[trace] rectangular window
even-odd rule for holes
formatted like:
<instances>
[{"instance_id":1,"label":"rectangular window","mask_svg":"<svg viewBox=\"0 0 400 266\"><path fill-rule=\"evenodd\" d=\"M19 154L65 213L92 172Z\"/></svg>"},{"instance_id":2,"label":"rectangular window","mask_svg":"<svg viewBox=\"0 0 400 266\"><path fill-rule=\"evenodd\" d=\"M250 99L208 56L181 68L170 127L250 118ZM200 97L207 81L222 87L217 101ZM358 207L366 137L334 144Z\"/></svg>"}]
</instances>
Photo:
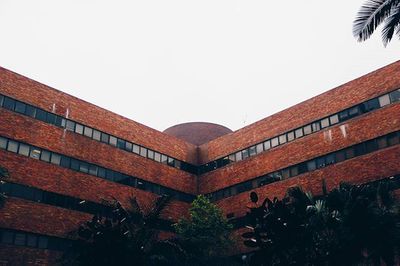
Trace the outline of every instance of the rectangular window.
<instances>
[{"instance_id":1,"label":"rectangular window","mask_svg":"<svg viewBox=\"0 0 400 266\"><path fill-rule=\"evenodd\" d=\"M18 143L14 141L9 140L8 143L8 145L7 150L11 152L17 153L18 149Z\"/></svg>"},{"instance_id":2,"label":"rectangular window","mask_svg":"<svg viewBox=\"0 0 400 266\"><path fill-rule=\"evenodd\" d=\"M307 167L308 171L312 171L316 169L316 161L314 160L307 162Z\"/></svg>"},{"instance_id":3,"label":"rectangular window","mask_svg":"<svg viewBox=\"0 0 400 266\"><path fill-rule=\"evenodd\" d=\"M295 134L296 138L299 138L303 136L303 130L304 129L300 128L295 130Z\"/></svg>"},{"instance_id":4,"label":"rectangular window","mask_svg":"<svg viewBox=\"0 0 400 266\"><path fill-rule=\"evenodd\" d=\"M241 161L242 159L242 155L241 151L240 151L236 153L236 161Z\"/></svg>"},{"instance_id":5,"label":"rectangular window","mask_svg":"<svg viewBox=\"0 0 400 266\"><path fill-rule=\"evenodd\" d=\"M379 99L379 105L382 107L387 105L390 104L390 98L388 94L386 94L384 95L380 97L379 97L378 101Z\"/></svg>"},{"instance_id":6,"label":"rectangular window","mask_svg":"<svg viewBox=\"0 0 400 266\"><path fill-rule=\"evenodd\" d=\"M325 167L326 164L325 159L324 157L320 158L317 158L316 160L316 164L317 168L321 168Z\"/></svg>"},{"instance_id":7,"label":"rectangular window","mask_svg":"<svg viewBox=\"0 0 400 266\"><path fill-rule=\"evenodd\" d=\"M7 145L7 139L6 139L2 137L0 137L0 148L2 149L6 149Z\"/></svg>"},{"instance_id":8,"label":"rectangular window","mask_svg":"<svg viewBox=\"0 0 400 266\"><path fill-rule=\"evenodd\" d=\"M5 231L4 230L1 234L1 242L5 244L13 244L14 242L14 236L13 232Z\"/></svg>"},{"instance_id":9,"label":"rectangular window","mask_svg":"<svg viewBox=\"0 0 400 266\"><path fill-rule=\"evenodd\" d=\"M89 127L86 127L85 125L84 131L84 135L91 138L93 133L93 129Z\"/></svg>"},{"instance_id":10,"label":"rectangular window","mask_svg":"<svg viewBox=\"0 0 400 266\"><path fill-rule=\"evenodd\" d=\"M74 159L72 159L71 162L71 169L76 170L74 171L79 171L80 167L79 165L79 161Z\"/></svg>"},{"instance_id":11,"label":"rectangular window","mask_svg":"<svg viewBox=\"0 0 400 266\"><path fill-rule=\"evenodd\" d=\"M235 154L230 154L228 157L229 162L235 162Z\"/></svg>"},{"instance_id":12,"label":"rectangular window","mask_svg":"<svg viewBox=\"0 0 400 266\"><path fill-rule=\"evenodd\" d=\"M61 166L66 168L70 168L70 163L71 159L69 157L63 156L61 158L60 164Z\"/></svg>"},{"instance_id":13,"label":"rectangular window","mask_svg":"<svg viewBox=\"0 0 400 266\"><path fill-rule=\"evenodd\" d=\"M51 159L51 163L53 164L60 165L61 157L59 154L53 153L52 154Z\"/></svg>"},{"instance_id":14,"label":"rectangular window","mask_svg":"<svg viewBox=\"0 0 400 266\"><path fill-rule=\"evenodd\" d=\"M109 135L107 134L102 132L101 135L101 142L106 143L108 144L109 142Z\"/></svg>"},{"instance_id":15,"label":"rectangular window","mask_svg":"<svg viewBox=\"0 0 400 266\"><path fill-rule=\"evenodd\" d=\"M298 167L294 166L295 167L291 167L290 170L290 176L293 177L298 175L299 174Z\"/></svg>"},{"instance_id":16,"label":"rectangular window","mask_svg":"<svg viewBox=\"0 0 400 266\"><path fill-rule=\"evenodd\" d=\"M290 141L294 140L295 137L294 132L295 131L292 131L287 134L288 141Z\"/></svg>"},{"instance_id":17,"label":"rectangular window","mask_svg":"<svg viewBox=\"0 0 400 266\"><path fill-rule=\"evenodd\" d=\"M388 138L388 142L389 146L399 144L399 139L398 134L394 133L390 134L387 138Z\"/></svg>"},{"instance_id":18,"label":"rectangular window","mask_svg":"<svg viewBox=\"0 0 400 266\"><path fill-rule=\"evenodd\" d=\"M147 157L147 149L143 147L140 147L140 156Z\"/></svg>"},{"instance_id":19,"label":"rectangular window","mask_svg":"<svg viewBox=\"0 0 400 266\"><path fill-rule=\"evenodd\" d=\"M400 90L395 90L397 91L394 91L389 94L390 96L391 101L392 103L396 102L400 100Z\"/></svg>"},{"instance_id":20,"label":"rectangular window","mask_svg":"<svg viewBox=\"0 0 400 266\"><path fill-rule=\"evenodd\" d=\"M312 133L312 129L311 125L306 125L306 127L305 125L303 129L304 131L304 135L307 135Z\"/></svg>"},{"instance_id":21,"label":"rectangular window","mask_svg":"<svg viewBox=\"0 0 400 266\"><path fill-rule=\"evenodd\" d=\"M37 148L33 148L33 146L30 151L30 157L35 159L39 159L41 154L41 149Z\"/></svg>"},{"instance_id":22,"label":"rectangular window","mask_svg":"<svg viewBox=\"0 0 400 266\"><path fill-rule=\"evenodd\" d=\"M63 118L59 116L56 116L56 118L55 125L59 127L65 128L66 122L67 121Z\"/></svg>"},{"instance_id":23,"label":"rectangular window","mask_svg":"<svg viewBox=\"0 0 400 266\"><path fill-rule=\"evenodd\" d=\"M361 144L357 144L354 148L354 151L356 156L364 155L366 153L365 144L363 143L359 143Z\"/></svg>"},{"instance_id":24,"label":"rectangular window","mask_svg":"<svg viewBox=\"0 0 400 266\"><path fill-rule=\"evenodd\" d=\"M133 148L132 149L133 153L139 154L140 152L140 146L139 146L135 144L133 144Z\"/></svg>"},{"instance_id":25,"label":"rectangular window","mask_svg":"<svg viewBox=\"0 0 400 266\"><path fill-rule=\"evenodd\" d=\"M345 150L346 155L346 159L350 159L354 157L354 150L353 148L349 148Z\"/></svg>"},{"instance_id":26,"label":"rectangular window","mask_svg":"<svg viewBox=\"0 0 400 266\"><path fill-rule=\"evenodd\" d=\"M253 146L248 149L249 153L249 156L253 156L256 155L257 151L256 153L256 146Z\"/></svg>"},{"instance_id":27,"label":"rectangular window","mask_svg":"<svg viewBox=\"0 0 400 266\"><path fill-rule=\"evenodd\" d=\"M335 154L330 154L326 156L326 165L334 164L335 162Z\"/></svg>"},{"instance_id":28,"label":"rectangular window","mask_svg":"<svg viewBox=\"0 0 400 266\"><path fill-rule=\"evenodd\" d=\"M353 117L359 114L359 107L357 106L353 107L348 110L349 119L351 117Z\"/></svg>"},{"instance_id":29,"label":"rectangular window","mask_svg":"<svg viewBox=\"0 0 400 266\"><path fill-rule=\"evenodd\" d=\"M154 160L158 162L161 162L161 154L157 152L155 152L154 155Z\"/></svg>"},{"instance_id":30,"label":"rectangular window","mask_svg":"<svg viewBox=\"0 0 400 266\"><path fill-rule=\"evenodd\" d=\"M256 146L256 150L257 154L263 152L263 143L258 144Z\"/></svg>"},{"instance_id":31,"label":"rectangular window","mask_svg":"<svg viewBox=\"0 0 400 266\"><path fill-rule=\"evenodd\" d=\"M340 151L336 153L336 161L339 162L344 161L346 158L345 152L344 151Z\"/></svg>"},{"instance_id":32,"label":"rectangular window","mask_svg":"<svg viewBox=\"0 0 400 266\"><path fill-rule=\"evenodd\" d=\"M26 110L26 104L25 104L21 102L17 101L15 106L15 110L16 112L24 114Z\"/></svg>"},{"instance_id":33,"label":"rectangular window","mask_svg":"<svg viewBox=\"0 0 400 266\"><path fill-rule=\"evenodd\" d=\"M321 122L321 128L329 127L329 118L324 118L326 119L322 119Z\"/></svg>"},{"instance_id":34,"label":"rectangular window","mask_svg":"<svg viewBox=\"0 0 400 266\"><path fill-rule=\"evenodd\" d=\"M98 167L98 174L97 175L102 178L105 178L106 174L106 172L104 168L100 167Z\"/></svg>"},{"instance_id":35,"label":"rectangular window","mask_svg":"<svg viewBox=\"0 0 400 266\"><path fill-rule=\"evenodd\" d=\"M330 123L331 125L339 123L339 118L337 114L336 115L330 116L330 119L329 117Z\"/></svg>"},{"instance_id":36,"label":"rectangular window","mask_svg":"<svg viewBox=\"0 0 400 266\"><path fill-rule=\"evenodd\" d=\"M180 169L181 169L181 161L177 160L174 159L174 167Z\"/></svg>"},{"instance_id":37,"label":"rectangular window","mask_svg":"<svg viewBox=\"0 0 400 266\"><path fill-rule=\"evenodd\" d=\"M20 246L24 246L25 244L26 239L26 235L23 233L16 233L15 236L14 244Z\"/></svg>"},{"instance_id":38,"label":"rectangular window","mask_svg":"<svg viewBox=\"0 0 400 266\"><path fill-rule=\"evenodd\" d=\"M25 113L26 115L34 118L36 115L36 108L32 106L28 105L26 107Z\"/></svg>"},{"instance_id":39,"label":"rectangular window","mask_svg":"<svg viewBox=\"0 0 400 266\"><path fill-rule=\"evenodd\" d=\"M76 123L75 130L75 132L79 134L83 134L84 126L80 124Z\"/></svg>"},{"instance_id":40,"label":"rectangular window","mask_svg":"<svg viewBox=\"0 0 400 266\"><path fill-rule=\"evenodd\" d=\"M3 105L4 97L3 95L0 95L0 106L2 106Z\"/></svg>"},{"instance_id":41,"label":"rectangular window","mask_svg":"<svg viewBox=\"0 0 400 266\"><path fill-rule=\"evenodd\" d=\"M242 150L241 152L242 154L242 158L243 160L249 157L249 154L247 148L246 150Z\"/></svg>"},{"instance_id":42,"label":"rectangular window","mask_svg":"<svg viewBox=\"0 0 400 266\"><path fill-rule=\"evenodd\" d=\"M51 113L47 113L46 118L46 122L51 124L55 124L56 118L56 116L55 115Z\"/></svg>"},{"instance_id":43,"label":"rectangular window","mask_svg":"<svg viewBox=\"0 0 400 266\"><path fill-rule=\"evenodd\" d=\"M378 148L381 149L382 149L388 146L386 137L382 137L377 140Z\"/></svg>"},{"instance_id":44,"label":"rectangular window","mask_svg":"<svg viewBox=\"0 0 400 266\"><path fill-rule=\"evenodd\" d=\"M366 143L366 152L369 153L377 150L378 148L377 141L375 140L371 140L367 142Z\"/></svg>"},{"instance_id":45,"label":"rectangular window","mask_svg":"<svg viewBox=\"0 0 400 266\"><path fill-rule=\"evenodd\" d=\"M101 140L101 132L97 130L94 129L93 132L93 139L99 141Z\"/></svg>"},{"instance_id":46,"label":"rectangular window","mask_svg":"<svg viewBox=\"0 0 400 266\"><path fill-rule=\"evenodd\" d=\"M27 239L27 246L32 247L36 247L37 245L37 236L30 234L28 234Z\"/></svg>"},{"instance_id":47,"label":"rectangular window","mask_svg":"<svg viewBox=\"0 0 400 266\"><path fill-rule=\"evenodd\" d=\"M125 150L129 151L130 153L132 151L133 145L132 143L127 141L125 144Z\"/></svg>"},{"instance_id":48,"label":"rectangular window","mask_svg":"<svg viewBox=\"0 0 400 266\"><path fill-rule=\"evenodd\" d=\"M40 109L37 109L36 112L36 119L40 120L44 122L46 122L47 116L45 111Z\"/></svg>"},{"instance_id":49,"label":"rectangular window","mask_svg":"<svg viewBox=\"0 0 400 266\"><path fill-rule=\"evenodd\" d=\"M46 151L42 151L40 159L43 161L48 162L50 162L50 152Z\"/></svg>"},{"instance_id":50,"label":"rectangular window","mask_svg":"<svg viewBox=\"0 0 400 266\"><path fill-rule=\"evenodd\" d=\"M264 145L264 150L269 150L271 148L271 144L270 140L268 140L263 143Z\"/></svg>"},{"instance_id":51,"label":"rectangular window","mask_svg":"<svg viewBox=\"0 0 400 266\"><path fill-rule=\"evenodd\" d=\"M285 179L289 178L290 177L290 173L289 169L283 169L282 172L282 178Z\"/></svg>"},{"instance_id":52,"label":"rectangular window","mask_svg":"<svg viewBox=\"0 0 400 266\"><path fill-rule=\"evenodd\" d=\"M26 156L29 156L30 147L28 145L24 144L20 144L19 149L19 154Z\"/></svg>"},{"instance_id":53,"label":"rectangular window","mask_svg":"<svg viewBox=\"0 0 400 266\"><path fill-rule=\"evenodd\" d=\"M170 166L174 166L174 161L176 160L172 159L174 158L168 157L168 163L166 163Z\"/></svg>"},{"instance_id":54,"label":"rectangular window","mask_svg":"<svg viewBox=\"0 0 400 266\"><path fill-rule=\"evenodd\" d=\"M283 144L287 142L286 134L282 134L284 135L280 135L279 138L279 144Z\"/></svg>"},{"instance_id":55,"label":"rectangular window","mask_svg":"<svg viewBox=\"0 0 400 266\"><path fill-rule=\"evenodd\" d=\"M167 164L168 158L166 155L162 154L161 157L161 161L163 164Z\"/></svg>"},{"instance_id":56,"label":"rectangular window","mask_svg":"<svg viewBox=\"0 0 400 266\"><path fill-rule=\"evenodd\" d=\"M89 167L90 166L86 163L82 162L80 162L80 166L79 171L84 173L88 173Z\"/></svg>"},{"instance_id":57,"label":"rectangular window","mask_svg":"<svg viewBox=\"0 0 400 266\"><path fill-rule=\"evenodd\" d=\"M117 147L121 149L125 149L125 141L121 139L118 138L117 141Z\"/></svg>"},{"instance_id":58,"label":"rectangular window","mask_svg":"<svg viewBox=\"0 0 400 266\"><path fill-rule=\"evenodd\" d=\"M109 144L115 146L117 145L117 138L113 136L110 135L109 140Z\"/></svg>"},{"instance_id":59,"label":"rectangular window","mask_svg":"<svg viewBox=\"0 0 400 266\"><path fill-rule=\"evenodd\" d=\"M150 150L148 150L147 158L148 157L150 159L154 159L154 151Z\"/></svg>"},{"instance_id":60,"label":"rectangular window","mask_svg":"<svg viewBox=\"0 0 400 266\"><path fill-rule=\"evenodd\" d=\"M379 102L379 100L375 98L376 99L372 99L366 102L365 102L363 106L364 106L366 112L376 109L378 109L380 107Z\"/></svg>"},{"instance_id":61,"label":"rectangular window","mask_svg":"<svg viewBox=\"0 0 400 266\"><path fill-rule=\"evenodd\" d=\"M13 112L15 105L15 100L12 99L8 97L6 97L4 98L3 107L9 110L12 110Z\"/></svg>"},{"instance_id":62,"label":"rectangular window","mask_svg":"<svg viewBox=\"0 0 400 266\"><path fill-rule=\"evenodd\" d=\"M348 119L349 117L348 110L345 110L339 113L339 117L340 121L344 121Z\"/></svg>"},{"instance_id":63,"label":"rectangular window","mask_svg":"<svg viewBox=\"0 0 400 266\"><path fill-rule=\"evenodd\" d=\"M66 129L70 131L75 131L75 122L68 120L66 122Z\"/></svg>"},{"instance_id":64,"label":"rectangular window","mask_svg":"<svg viewBox=\"0 0 400 266\"><path fill-rule=\"evenodd\" d=\"M48 239L47 237L39 236L38 243L38 248L45 249L48 247Z\"/></svg>"},{"instance_id":65,"label":"rectangular window","mask_svg":"<svg viewBox=\"0 0 400 266\"><path fill-rule=\"evenodd\" d=\"M320 124L320 122L316 122L312 123L312 128L313 132L319 131L321 129Z\"/></svg>"},{"instance_id":66,"label":"rectangular window","mask_svg":"<svg viewBox=\"0 0 400 266\"><path fill-rule=\"evenodd\" d=\"M279 145L279 141L278 137L276 137L272 139L271 142L271 147L275 147Z\"/></svg>"}]
</instances>

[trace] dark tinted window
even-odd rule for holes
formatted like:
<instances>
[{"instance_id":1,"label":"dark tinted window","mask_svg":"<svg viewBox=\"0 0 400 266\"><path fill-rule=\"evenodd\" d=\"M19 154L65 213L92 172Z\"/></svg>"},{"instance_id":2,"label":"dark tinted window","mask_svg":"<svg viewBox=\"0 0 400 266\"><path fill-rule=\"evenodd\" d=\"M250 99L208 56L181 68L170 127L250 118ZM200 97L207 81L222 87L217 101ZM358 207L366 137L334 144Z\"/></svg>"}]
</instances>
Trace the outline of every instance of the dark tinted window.
<instances>
[{"instance_id":1,"label":"dark tinted window","mask_svg":"<svg viewBox=\"0 0 400 266\"><path fill-rule=\"evenodd\" d=\"M4 98L3 107L10 110L14 110L15 102L16 101L10 98L6 97Z\"/></svg>"}]
</instances>

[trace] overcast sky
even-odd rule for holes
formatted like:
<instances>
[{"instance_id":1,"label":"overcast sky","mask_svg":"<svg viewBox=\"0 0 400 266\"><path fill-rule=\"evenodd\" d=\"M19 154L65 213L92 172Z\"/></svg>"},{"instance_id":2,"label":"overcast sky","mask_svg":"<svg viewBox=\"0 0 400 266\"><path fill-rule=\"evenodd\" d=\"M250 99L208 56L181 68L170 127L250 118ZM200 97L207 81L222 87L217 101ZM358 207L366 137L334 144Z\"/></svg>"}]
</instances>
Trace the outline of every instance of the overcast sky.
<instances>
[{"instance_id":1,"label":"overcast sky","mask_svg":"<svg viewBox=\"0 0 400 266\"><path fill-rule=\"evenodd\" d=\"M0 65L21 74L159 130L182 122L203 121L221 124L235 130L400 59L400 42L395 40L385 49L382 44L379 33L365 43L359 43L352 37L352 21L364 0L291 0L287 1L255 0L203 0L199 1L183 0L108 1L92 0L71 0L67 1L47 0L0 0Z\"/></svg>"}]
</instances>

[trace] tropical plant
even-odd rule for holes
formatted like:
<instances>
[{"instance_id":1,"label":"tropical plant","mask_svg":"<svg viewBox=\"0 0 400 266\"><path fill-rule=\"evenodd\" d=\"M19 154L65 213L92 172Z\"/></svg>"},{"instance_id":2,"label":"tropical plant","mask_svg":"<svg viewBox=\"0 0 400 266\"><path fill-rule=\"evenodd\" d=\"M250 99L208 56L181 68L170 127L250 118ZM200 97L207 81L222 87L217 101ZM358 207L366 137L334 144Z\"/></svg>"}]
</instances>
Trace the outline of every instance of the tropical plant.
<instances>
[{"instance_id":1,"label":"tropical plant","mask_svg":"<svg viewBox=\"0 0 400 266\"><path fill-rule=\"evenodd\" d=\"M305 193L299 188L291 188L282 200L275 198L271 201L267 197L262 204L258 206L258 195L252 192L250 198L256 206L250 209L248 216L248 227L250 231L243 234L245 246L257 248L252 257L252 265L355 265L360 264L381 265L382 261L389 265L394 265L395 254L399 252L400 228L400 217L397 206L397 202L391 196L389 183L379 183L370 185L356 186L343 184L329 193L325 192L322 196L314 197L310 193Z\"/></svg>"},{"instance_id":2,"label":"tropical plant","mask_svg":"<svg viewBox=\"0 0 400 266\"><path fill-rule=\"evenodd\" d=\"M234 243L230 236L232 225L228 223L221 210L216 205L211 203L208 198L200 194L192 203L189 212L189 218L183 218L179 220L179 222L173 225L177 234L178 240L189 256L188 260L188 264L195 265L211 265L216 264L220 265L224 263L222 258L226 252Z\"/></svg>"},{"instance_id":3,"label":"tropical plant","mask_svg":"<svg viewBox=\"0 0 400 266\"><path fill-rule=\"evenodd\" d=\"M92 220L82 224L74 234L78 240L73 243L70 250L66 254L63 259L63 264L68 265L175 265L178 256L173 255L181 252L180 247L169 241L159 241L158 236L160 225L160 215L171 199L167 196L163 196L158 198L154 205L149 211L145 212L139 205L135 197L131 198L129 208L124 208L119 201L115 200L107 203L112 209L112 217L102 217L95 215Z\"/></svg>"},{"instance_id":4,"label":"tropical plant","mask_svg":"<svg viewBox=\"0 0 400 266\"><path fill-rule=\"evenodd\" d=\"M400 0L367 0L361 7L359 11L353 24L353 33L356 38L360 41L364 41L368 39L381 24L383 24L382 33L382 41L385 46L390 42L394 35L400 36Z\"/></svg>"},{"instance_id":5,"label":"tropical plant","mask_svg":"<svg viewBox=\"0 0 400 266\"><path fill-rule=\"evenodd\" d=\"M3 167L0 166L0 208L3 207L7 198L6 194L2 191L2 185L5 184L4 178L5 179L9 177L9 173L7 169Z\"/></svg>"}]
</instances>

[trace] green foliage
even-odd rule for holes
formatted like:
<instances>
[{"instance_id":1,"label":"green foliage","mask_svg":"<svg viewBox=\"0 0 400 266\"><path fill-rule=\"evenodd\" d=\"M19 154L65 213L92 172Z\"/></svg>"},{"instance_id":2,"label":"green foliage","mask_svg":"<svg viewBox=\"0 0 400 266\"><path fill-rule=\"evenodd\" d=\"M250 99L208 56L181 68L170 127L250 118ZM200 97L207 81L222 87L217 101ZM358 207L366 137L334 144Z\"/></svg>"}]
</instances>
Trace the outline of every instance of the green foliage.
<instances>
[{"instance_id":1,"label":"green foliage","mask_svg":"<svg viewBox=\"0 0 400 266\"><path fill-rule=\"evenodd\" d=\"M129 208L125 208L117 201L107 202L112 208L113 217L109 218L103 218L95 215L92 220L81 225L77 231L72 233L77 239L65 255L62 262L65 265L154 265L177 265L180 251L180 247L170 241L159 241L157 227L160 220L159 216L162 211L167 205L170 199L168 196L159 197L154 205L148 212L144 212L136 200L136 197L131 199Z\"/></svg>"},{"instance_id":2,"label":"green foliage","mask_svg":"<svg viewBox=\"0 0 400 266\"><path fill-rule=\"evenodd\" d=\"M360 264L381 265L382 260L388 265L393 265L395 254L399 252L400 230L400 216L397 203L391 196L389 183L379 183L370 185L356 186L344 184L330 192L316 198L298 188L291 188L281 201L276 198L271 201L267 198L261 205L250 209L248 217L250 231L243 235L245 245L258 248L252 258L252 265L356 265Z\"/></svg>"},{"instance_id":3,"label":"green foliage","mask_svg":"<svg viewBox=\"0 0 400 266\"><path fill-rule=\"evenodd\" d=\"M9 173L7 169L3 167L0 166L0 208L3 207L7 198L7 196L2 192L1 191L1 186L6 182L3 180L9 177Z\"/></svg>"},{"instance_id":4,"label":"green foliage","mask_svg":"<svg viewBox=\"0 0 400 266\"><path fill-rule=\"evenodd\" d=\"M394 35L400 36L400 32L399 28L400 24L400 0L367 0L362 7L361 7L353 24L353 33L356 38L360 41L364 41L368 39L374 32L379 26L383 24L382 33L382 40L385 46L390 42Z\"/></svg>"},{"instance_id":5,"label":"green foliage","mask_svg":"<svg viewBox=\"0 0 400 266\"><path fill-rule=\"evenodd\" d=\"M210 202L209 199L202 195L200 195L193 201L189 211L189 219L184 218L180 219L178 223L173 225L178 236L183 246L192 259L198 258L198 264L208 263L218 257L221 257L233 243L233 241L230 237L230 232L232 228L232 225L228 223L221 210L215 205Z\"/></svg>"}]
</instances>

